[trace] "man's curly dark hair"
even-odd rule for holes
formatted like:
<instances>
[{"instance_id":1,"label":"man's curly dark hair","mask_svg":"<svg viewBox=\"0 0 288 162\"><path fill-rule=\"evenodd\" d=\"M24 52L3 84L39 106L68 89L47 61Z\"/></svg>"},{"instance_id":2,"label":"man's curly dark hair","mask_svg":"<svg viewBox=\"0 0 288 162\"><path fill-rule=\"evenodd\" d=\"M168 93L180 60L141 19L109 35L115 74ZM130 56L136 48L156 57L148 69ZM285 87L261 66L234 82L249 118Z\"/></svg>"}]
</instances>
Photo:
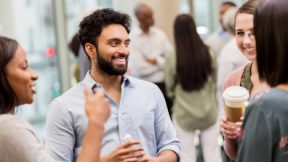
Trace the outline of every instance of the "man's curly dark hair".
<instances>
[{"instance_id":1,"label":"man's curly dark hair","mask_svg":"<svg viewBox=\"0 0 288 162\"><path fill-rule=\"evenodd\" d=\"M79 38L82 45L84 47L86 43L90 43L96 45L97 48L97 44L96 39L98 38L102 31L103 27L104 27L111 24L119 24L123 26L129 34L130 32L131 20L129 16L129 15L115 11L114 10L109 8L104 8L106 9L100 9L95 11L91 14L83 19L80 24L79 34Z\"/></svg>"}]
</instances>

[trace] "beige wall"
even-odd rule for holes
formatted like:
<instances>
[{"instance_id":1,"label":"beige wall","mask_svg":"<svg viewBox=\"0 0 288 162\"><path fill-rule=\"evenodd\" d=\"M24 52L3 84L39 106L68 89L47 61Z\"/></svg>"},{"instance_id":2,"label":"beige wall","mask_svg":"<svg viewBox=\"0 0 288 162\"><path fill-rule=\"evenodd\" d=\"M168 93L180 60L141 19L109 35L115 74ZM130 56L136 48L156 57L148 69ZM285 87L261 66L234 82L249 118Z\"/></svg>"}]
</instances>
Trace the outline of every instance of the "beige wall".
<instances>
[{"instance_id":1,"label":"beige wall","mask_svg":"<svg viewBox=\"0 0 288 162\"><path fill-rule=\"evenodd\" d=\"M131 15L134 26L135 25L139 24L138 23L134 16L133 10L136 5L141 2L147 4L152 7L152 8L154 12L155 22L155 26L163 30L167 35L172 45L174 44L173 39L173 25L175 17L180 13L181 1L179 0L128 0L114 0L114 8L125 12ZM123 1L124 2L126 3L124 5Z\"/></svg>"},{"instance_id":2,"label":"beige wall","mask_svg":"<svg viewBox=\"0 0 288 162\"><path fill-rule=\"evenodd\" d=\"M13 18L14 14L14 7L15 5L13 0L8 0L10 1L1 1L0 6L0 35L2 35L10 37L15 38L15 22L11 17Z\"/></svg>"}]
</instances>

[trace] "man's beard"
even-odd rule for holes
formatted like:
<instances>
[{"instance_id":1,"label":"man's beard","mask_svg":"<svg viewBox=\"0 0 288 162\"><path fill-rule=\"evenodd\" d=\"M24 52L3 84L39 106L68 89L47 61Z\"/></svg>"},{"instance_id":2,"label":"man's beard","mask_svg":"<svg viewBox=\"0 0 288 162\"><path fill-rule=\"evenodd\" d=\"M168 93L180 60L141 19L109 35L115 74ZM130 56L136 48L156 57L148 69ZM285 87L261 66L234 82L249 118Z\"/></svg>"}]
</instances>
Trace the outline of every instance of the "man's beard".
<instances>
[{"instance_id":1,"label":"man's beard","mask_svg":"<svg viewBox=\"0 0 288 162\"><path fill-rule=\"evenodd\" d=\"M104 72L111 75L123 75L125 74L127 70L127 66L128 62L127 60L127 56L122 56L126 58L126 65L121 66L117 67L114 67L111 60L111 62L110 62L106 60L105 59L100 53L98 49L97 50L97 63L99 68ZM121 57L121 56L122 55L118 56Z\"/></svg>"}]
</instances>

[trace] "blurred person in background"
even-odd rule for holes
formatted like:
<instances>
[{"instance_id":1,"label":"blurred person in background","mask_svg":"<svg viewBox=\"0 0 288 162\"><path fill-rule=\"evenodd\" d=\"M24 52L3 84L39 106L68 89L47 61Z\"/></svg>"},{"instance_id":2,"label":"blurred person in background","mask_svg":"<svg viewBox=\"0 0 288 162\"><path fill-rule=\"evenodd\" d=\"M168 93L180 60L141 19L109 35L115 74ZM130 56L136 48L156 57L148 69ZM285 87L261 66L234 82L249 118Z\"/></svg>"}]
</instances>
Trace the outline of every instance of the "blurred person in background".
<instances>
[{"instance_id":1,"label":"blurred person in background","mask_svg":"<svg viewBox=\"0 0 288 162\"><path fill-rule=\"evenodd\" d=\"M167 93L173 100L173 122L176 129L177 135L181 143L181 162L196 162L196 151L194 142L196 130L200 130L200 138L203 150L204 160L207 162L222 162L219 143L218 142L219 128L217 122L216 85L216 75L217 71L216 66L216 58L209 49L203 42L197 32L195 23L192 17L187 14L181 14L176 17L174 24L174 33L176 53L167 56L165 67L165 81L167 88Z\"/></svg>"},{"instance_id":2,"label":"blurred person in background","mask_svg":"<svg viewBox=\"0 0 288 162\"><path fill-rule=\"evenodd\" d=\"M85 52L82 45L80 43L79 37L77 32L72 38L69 43L68 46L69 49L74 55L77 59L77 63L76 64L73 71L75 80L78 82L82 80L85 76L87 72L91 69L91 62L89 59L89 58Z\"/></svg>"},{"instance_id":3,"label":"blurred person in background","mask_svg":"<svg viewBox=\"0 0 288 162\"><path fill-rule=\"evenodd\" d=\"M130 35L131 41L130 47L131 49L131 74L136 77L156 84L160 89L164 96L168 109L170 115L171 117L171 108L172 102L170 98L166 94L164 79L164 71L165 57L172 49L172 48L164 32L154 26L154 19L153 12L150 6L142 3L135 6L135 15L139 23L139 27L133 28Z\"/></svg>"},{"instance_id":4,"label":"blurred person in background","mask_svg":"<svg viewBox=\"0 0 288 162\"><path fill-rule=\"evenodd\" d=\"M37 137L30 124L26 121L15 116L16 107L25 104L31 104L33 101L33 97L36 92L35 87L38 76L29 66L26 54L23 48L19 45L17 41L6 37L0 36L0 90L0 145L1 143L0 152L0 162L52 162L54 161L45 150L45 146L40 141ZM90 89L85 89L85 111L89 120L86 133L85 133L83 149L80 154L76 162L85 162L89 161L94 162L99 162L99 157L102 137L104 130L104 124L110 115L109 102L104 97L103 91L97 89L97 94L93 95Z\"/></svg>"},{"instance_id":5,"label":"blurred person in background","mask_svg":"<svg viewBox=\"0 0 288 162\"><path fill-rule=\"evenodd\" d=\"M72 38L68 44L68 47L69 49L77 60L77 61L73 68L73 74L76 81L79 82L80 80L80 74L79 63L78 58L79 56L80 42L78 35L78 33L76 33Z\"/></svg>"},{"instance_id":6,"label":"blurred person in background","mask_svg":"<svg viewBox=\"0 0 288 162\"><path fill-rule=\"evenodd\" d=\"M72 38L68 44L68 47L69 49L73 54L77 60L77 61L74 67L73 72L74 77L77 82L81 81L85 76L87 72L91 69L91 62L89 59L89 58L85 52L82 45L80 43L79 37L77 32Z\"/></svg>"},{"instance_id":7,"label":"blurred person in background","mask_svg":"<svg viewBox=\"0 0 288 162\"><path fill-rule=\"evenodd\" d=\"M214 31L211 35L206 38L205 43L207 45L216 53L216 58L219 55L222 48L226 43L230 41L231 37L227 32L225 27L223 25L223 17L226 11L231 8L236 8L236 4L234 2L228 1L224 1L226 2L221 3L219 10L219 19L220 27Z\"/></svg>"},{"instance_id":8,"label":"blurred person in background","mask_svg":"<svg viewBox=\"0 0 288 162\"><path fill-rule=\"evenodd\" d=\"M241 86L245 88L249 91L251 97L263 91L269 89L269 85L262 80L260 80L257 66L256 53L256 44L254 34L253 24L254 14L255 9L259 1L257 0L250 0L242 5L238 10L236 15L235 24L236 39L239 49L250 62L247 64L237 69L228 75L224 83L224 90L231 86ZM238 146L240 138L240 128L242 125L242 121L234 123L227 120L225 116L221 120L220 126L221 128L221 132L224 137L224 149L228 156L233 160L235 160L237 156Z\"/></svg>"},{"instance_id":9,"label":"blurred person in background","mask_svg":"<svg viewBox=\"0 0 288 162\"><path fill-rule=\"evenodd\" d=\"M245 116L242 129L242 138L239 149L237 161L240 162L288 162L288 106L288 73L287 69L288 55L288 24L286 23L288 15L288 0L270 0L258 5L254 14L254 32L256 41L257 57L257 66L260 79L267 82L273 88L269 91L256 99L253 103L248 106Z\"/></svg>"},{"instance_id":10,"label":"blurred person in background","mask_svg":"<svg viewBox=\"0 0 288 162\"><path fill-rule=\"evenodd\" d=\"M105 96L109 101L111 105L111 115L105 126L103 141L101 147L101 162L111 161L120 162L144 162L155 161L176 162L179 158L180 145L176 136L176 132L170 119L163 95L157 86L152 83L134 78L126 75L129 57L129 48L130 40L129 36L130 28L130 18L127 14L121 13L108 8L96 10L88 16L84 18L80 24L79 37L81 44L92 62L92 67L83 80L75 86L50 103L50 110L47 121L47 147L49 152L56 161L63 162L70 162L75 160L83 146L83 135L86 129L87 123L87 119L82 108L84 103L84 96L79 92L85 84L88 88L99 87L105 91ZM127 145L125 138L128 134L133 137Z\"/></svg>"},{"instance_id":11,"label":"blurred person in background","mask_svg":"<svg viewBox=\"0 0 288 162\"><path fill-rule=\"evenodd\" d=\"M77 53L79 53L78 57L79 65L79 77L80 81L84 79L88 71L92 69L91 68L92 64L90 59L85 52L83 47L80 43L79 52Z\"/></svg>"},{"instance_id":12,"label":"blurred person in background","mask_svg":"<svg viewBox=\"0 0 288 162\"><path fill-rule=\"evenodd\" d=\"M68 47L69 49L74 55L77 59L77 62L74 68L74 72L73 70L75 80L78 82L84 79L84 78L86 74L91 68L91 62L88 57L83 48L83 47L80 42L78 33L75 33L68 44ZM79 17L79 24L81 20L82 21L83 18L89 15L95 11L95 10L100 7L94 6L95 7L91 6L93 8L88 8L82 11L82 12Z\"/></svg>"}]
</instances>

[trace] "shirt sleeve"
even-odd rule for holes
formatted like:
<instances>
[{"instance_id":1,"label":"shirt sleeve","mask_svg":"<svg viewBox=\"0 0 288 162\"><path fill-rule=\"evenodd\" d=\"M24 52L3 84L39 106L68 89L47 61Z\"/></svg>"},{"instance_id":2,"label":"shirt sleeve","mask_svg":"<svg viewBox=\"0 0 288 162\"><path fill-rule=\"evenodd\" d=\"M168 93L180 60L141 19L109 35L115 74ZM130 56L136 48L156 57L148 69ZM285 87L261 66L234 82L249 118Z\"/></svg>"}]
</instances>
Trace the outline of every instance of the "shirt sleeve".
<instances>
[{"instance_id":1,"label":"shirt sleeve","mask_svg":"<svg viewBox=\"0 0 288 162\"><path fill-rule=\"evenodd\" d=\"M262 105L261 107L258 103L254 103L248 107L247 113L245 117L243 128L243 138L240 144L240 146L237 158L238 158L237 162L271 162L272 160L272 153L273 141L271 125L269 119L267 119L267 114L265 114L262 110L261 112Z\"/></svg>"},{"instance_id":2,"label":"shirt sleeve","mask_svg":"<svg viewBox=\"0 0 288 162\"><path fill-rule=\"evenodd\" d=\"M175 58L174 53L172 53L170 54L166 57L166 61L164 69L165 75L164 79L166 88L167 95L171 98L175 97L174 96L174 91L176 83L176 78L175 73L176 69L175 64L175 59L172 58Z\"/></svg>"},{"instance_id":3,"label":"shirt sleeve","mask_svg":"<svg viewBox=\"0 0 288 162\"><path fill-rule=\"evenodd\" d=\"M47 150L50 155L58 162L70 162L74 161L74 156L73 152L75 140L75 136L73 127L72 118L67 110L64 106L64 105L59 102L54 100L50 105L49 107L50 111L47 118L47 123L46 128L47 133L46 138Z\"/></svg>"},{"instance_id":4,"label":"shirt sleeve","mask_svg":"<svg viewBox=\"0 0 288 162\"><path fill-rule=\"evenodd\" d=\"M222 87L225 79L228 75L230 73L234 71L234 65L233 60L232 62L229 56L229 54L232 54L230 53L229 52L225 47L225 45L221 52L218 58L219 65L218 70L218 74L217 83L218 87L222 90L223 89Z\"/></svg>"},{"instance_id":5,"label":"shirt sleeve","mask_svg":"<svg viewBox=\"0 0 288 162\"><path fill-rule=\"evenodd\" d=\"M141 54L141 49L134 43L132 41L129 47L130 47L129 65L132 71L132 75L137 77L142 76L146 76L150 74L155 70L154 68L150 68L151 66L145 59L142 53Z\"/></svg>"},{"instance_id":6,"label":"shirt sleeve","mask_svg":"<svg viewBox=\"0 0 288 162\"><path fill-rule=\"evenodd\" d=\"M172 48L172 47L166 35L162 32L163 46L164 50L163 48L163 54L158 56L157 59L157 63L160 67L164 67L165 65L165 58L170 52L171 54Z\"/></svg>"},{"instance_id":7,"label":"shirt sleeve","mask_svg":"<svg viewBox=\"0 0 288 162\"><path fill-rule=\"evenodd\" d=\"M1 157L0 161L11 162L53 162L53 160L46 151L44 146L36 136L30 125L25 121L18 119L14 116L13 118L6 121L5 120L5 125L3 128L1 123L0 126L0 132L1 130L0 137L0 141L1 145L0 152L0 157Z\"/></svg>"},{"instance_id":8,"label":"shirt sleeve","mask_svg":"<svg viewBox=\"0 0 288 162\"><path fill-rule=\"evenodd\" d=\"M173 125L169 116L168 110L166 105L165 100L161 92L158 87L155 86L155 91L156 89L155 95L157 102L157 106L155 116L155 127L157 146L157 155L159 155L161 151L167 150L171 150L175 152L179 160L180 154L180 143L176 136L176 131L173 126Z\"/></svg>"}]
</instances>

